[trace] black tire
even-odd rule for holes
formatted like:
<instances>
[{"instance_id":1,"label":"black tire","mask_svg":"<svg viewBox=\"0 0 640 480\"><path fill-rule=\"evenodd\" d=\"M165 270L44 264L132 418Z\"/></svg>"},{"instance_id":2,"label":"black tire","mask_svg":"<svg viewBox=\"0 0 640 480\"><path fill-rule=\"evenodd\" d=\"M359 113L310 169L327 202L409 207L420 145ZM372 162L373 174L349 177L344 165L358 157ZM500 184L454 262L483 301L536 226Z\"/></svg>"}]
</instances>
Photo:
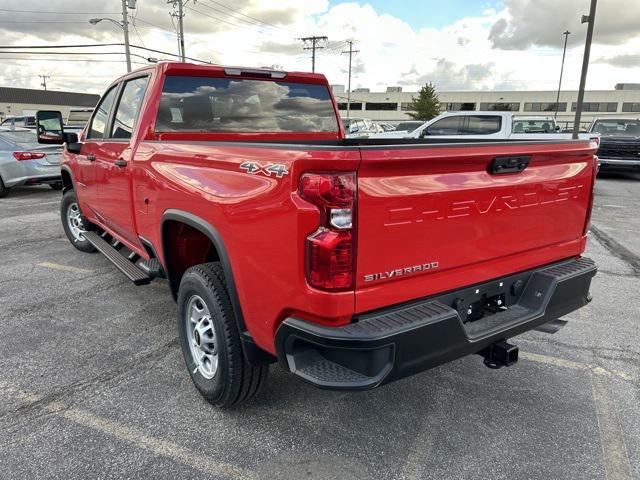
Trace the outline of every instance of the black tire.
<instances>
[{"instance_id":1,"label":"black tire","mask_svg":"<svg viewBox=\"0 0 640 480\"><path fill-rule=\"evenodd\" d=\"M0 179L0 198L3 198L7 196L9 192L9 188L5 186L1 178Z\"/></svg>"},{"instance_id":2,"label":"black tire","mask_svg":"<svg viewBox=\"0 0 640 480\"><path fill-rule=\"evenodd\" d=\"M54 190L62 190L63 188L63 183L61 182L57 182L59 183L55 183L49 184L50 188L51 188Z\"/></svg>"},{"instance_id":3,"label":"black tire","mask_svg":"<svg viewBox=\"0 0 640 480\"><path fill-rule=\"evenodd\" d=\"M217 407L226 408L242 403L257 394L266 382L268 374L268 366L255 367L249 364L243 353L240 337L223 270L219 262L214 262L191 267L186 271L181 280L178 295L178 328L182 352L190 375L195 386L206 400ZM209 312L216 339L215 346L218 358L217 369L212 378L206 378L199 369L193 367L198 365L192 354L187 331L187 310L191 300L196 296L203 300Z\"/></svg>"},{"instance_id":4,"label":"black tire","mask_svg":"<svg viewBox=\"0 0 640 480\"><path fill-rule=\"evenodd\" d=\"M74 204L79 211L79 205L74 190L69 190L63 194L61 205L61 215L62 225L66 235L73 246L77 249L84 252L91 253L96 251L94 246L85 239L81 239L75 236L70 227L68 216L70 213L70 207ZM91 230L91 224L87 221L85 217L80 214L80 226L86 230Z\"/></svg>"}]
</instances>

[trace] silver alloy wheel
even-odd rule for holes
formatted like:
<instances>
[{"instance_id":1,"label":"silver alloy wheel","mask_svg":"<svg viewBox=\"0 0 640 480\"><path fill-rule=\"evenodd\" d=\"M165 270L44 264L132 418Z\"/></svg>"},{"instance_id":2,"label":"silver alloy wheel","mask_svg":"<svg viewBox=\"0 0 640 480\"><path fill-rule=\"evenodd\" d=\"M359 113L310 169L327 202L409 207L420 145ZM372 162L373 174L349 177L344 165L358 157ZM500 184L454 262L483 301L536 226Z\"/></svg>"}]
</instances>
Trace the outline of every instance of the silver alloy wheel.
<instances>
[{"instance_id":1,"label":"silver alloy wheel","mask_svg":"<svg viewBox=\"0 0 640 480\"><path fill-rule=\"evenodd\" d=\"M72 234L74 238L74 241L79 242L85 241L83 234L86 230L82 221L81 213L77 203L73 202L68 206L67 213L67 223Z\"/></svg>"},{"instance_id":2,"label":"silver alloy wheel","mask_svg":"<svg viewBox=\"0 0 640 480\"><path fill-rule=\"evenodd\" d=\"M194 368L193 373L199 371L203 377L210 379L214 377L218 368L218 360L217 343L215 331L209 310L203 299L197 295L193 295L189 300L187 305L185 322L186 322L187 339L192 357L194 362Z\"/></svg>"}]
</instances>

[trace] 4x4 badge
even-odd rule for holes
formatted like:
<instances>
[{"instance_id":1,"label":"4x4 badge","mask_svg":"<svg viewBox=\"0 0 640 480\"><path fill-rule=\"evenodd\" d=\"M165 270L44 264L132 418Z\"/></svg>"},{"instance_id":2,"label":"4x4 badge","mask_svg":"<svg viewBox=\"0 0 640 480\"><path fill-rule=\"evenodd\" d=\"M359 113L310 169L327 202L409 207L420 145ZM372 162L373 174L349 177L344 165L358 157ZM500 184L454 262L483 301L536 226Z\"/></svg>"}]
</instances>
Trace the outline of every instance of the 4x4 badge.
<instances>
[{"instance_id":1,"label":"4x4 badge","mask_svg":"<svg viewBox=\"0 0 640 480\"><path fill-rule=\"evenodd\" d=\"M254 175L258 174L262 174L266 176L270 176L274 175L278 178L281 178L289 173L285 164L272 164L262 165L257 162L244 162L238 167L246 172Z\"/></svg>"}]
</instances>

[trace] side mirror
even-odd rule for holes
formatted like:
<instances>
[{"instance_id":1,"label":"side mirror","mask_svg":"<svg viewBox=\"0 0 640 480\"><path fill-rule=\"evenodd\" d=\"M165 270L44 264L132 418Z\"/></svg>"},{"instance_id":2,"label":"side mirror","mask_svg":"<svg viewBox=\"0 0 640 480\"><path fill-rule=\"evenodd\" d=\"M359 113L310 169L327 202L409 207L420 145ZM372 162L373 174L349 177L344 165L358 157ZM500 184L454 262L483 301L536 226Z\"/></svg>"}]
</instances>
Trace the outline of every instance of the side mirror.
<instances>
[{"instance_id":1,"label":"side mirror","mask_svg":"<svg viewBox=\"0 0 640 480\"><path fill-rule=\"evenodd\" d=\"M423 138L429 135L431 135L430 134L427 127L420 132L420 138Z\"/></svg>"},{"instance_id":2,"label":"side mirror","mask_svg":"<svg viewBox=\"0 0 640 480\"><path fill-rule=\"evenodd\" d=\"M62 117L61 112L57 111L47 111L43 110L36 113L37 136L38 143L43 144L62 144L65 142Z\"/></svg>"}]
</instances>

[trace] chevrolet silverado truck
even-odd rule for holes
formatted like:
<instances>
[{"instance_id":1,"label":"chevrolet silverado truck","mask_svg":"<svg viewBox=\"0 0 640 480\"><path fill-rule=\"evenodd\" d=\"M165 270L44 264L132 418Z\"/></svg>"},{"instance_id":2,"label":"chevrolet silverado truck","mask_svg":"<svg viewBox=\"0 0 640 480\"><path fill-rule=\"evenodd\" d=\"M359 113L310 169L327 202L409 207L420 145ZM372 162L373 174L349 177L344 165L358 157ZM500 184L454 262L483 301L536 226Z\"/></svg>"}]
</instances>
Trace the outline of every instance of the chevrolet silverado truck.
<instances>
[{"instance_id":1,"label":"chevrolet silverado truck","mask_svg":"<svg viewBox=\"0 0 640 480\"><path fill-rule=\"evenodd\" d=\"M597 267L584 256L597 166L595 142L575 140L490 142L347 139L326 77L316 74L161 62L117 79L105 92L81 136L64 131L59 112L38 111L39 136L43 143L66 143L62 161L63 195L61 205L62 226L73 247L85 252L100 251L137 286L164 276L177 303L177 329L188 372L201 395L213 404L225 408L251 398L266 381L269 364L275 362L294 375L317 387L341 390L368 390L470 354L480 354L489 368L515 364L519 350L507 340L533 328L552 332L564 323L559 318L590 302L589 286Z\"/></svg>"}]
</instances>

